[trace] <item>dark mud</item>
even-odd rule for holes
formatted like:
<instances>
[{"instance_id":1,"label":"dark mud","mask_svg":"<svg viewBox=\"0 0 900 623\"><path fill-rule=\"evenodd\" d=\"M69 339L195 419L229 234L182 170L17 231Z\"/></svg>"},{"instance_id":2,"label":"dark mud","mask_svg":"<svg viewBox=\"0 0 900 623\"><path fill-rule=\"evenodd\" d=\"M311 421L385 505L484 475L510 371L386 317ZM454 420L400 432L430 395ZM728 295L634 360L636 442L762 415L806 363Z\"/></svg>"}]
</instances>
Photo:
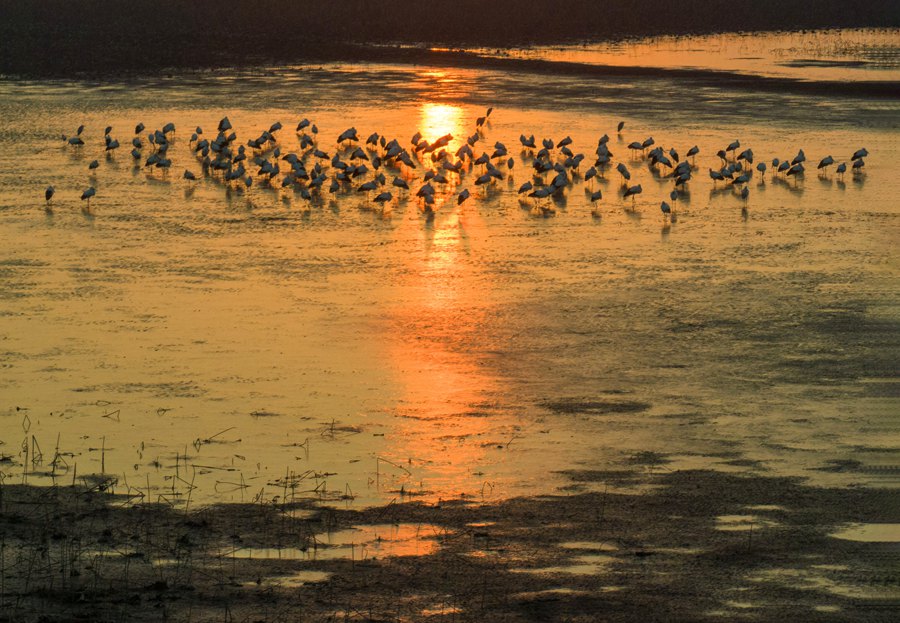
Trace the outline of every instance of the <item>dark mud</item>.
<instances>
[{"instance_id":1,"label":"dark mud","mask_svg":"<svg viewBox=\"0 0 900 623\"><path fill-rule=\"evenodd\" d=\"M370 45L399 44L480 47L503 47L677 34L868 27L897 27L900 23L894 3L886 0L867 0L850 4L840 0L820 0L813 11L804 0L759 0L749 3L709 0L687 3L661 3L654 0L573 0L561 11L538 2L505 0L487 3L477 0L462 0L446 6L414 0L398 0L390 3L359 0L326 3L305 1L285 2L141 0L124 3L117 0L47 0L37 3L0 0L0 74L67 76L74 72L159 71L169 68L214 67L321 60L378 60L385 53L372 50Z\"/></svg>"},{"instance_id":2,"label":"dark mud","mask_svg":"<svg viewBox=\"0 0 900 623\"><path fill-rule=\"evenodd\" d=\"M858 542L830 536L849 522L899 523L900 507L894 491L863 488L815 488L795 479L736 476L707 471L668 472L636 465L633 470L573 473L568 495L516 499L491 505L462 499L428 505L399 499L387 506L362 510L322 508L287 495L251 504L216 506L187 512L164 505L128 504L97 481L92 488L64 486L50 488L4 485L0 510L2 586L0 620L31 621L683 621L784 620L791 617L806 621L890 621L900 613L900 572L897 543ZM338 557L327 536L350 527L385 525L413 526L423 555L378 556L377 544ZM268 558L247 558L248 548L268 548ZM626 486L646 486L650 492L630 493Z\"/></svg>"}]
</instances>

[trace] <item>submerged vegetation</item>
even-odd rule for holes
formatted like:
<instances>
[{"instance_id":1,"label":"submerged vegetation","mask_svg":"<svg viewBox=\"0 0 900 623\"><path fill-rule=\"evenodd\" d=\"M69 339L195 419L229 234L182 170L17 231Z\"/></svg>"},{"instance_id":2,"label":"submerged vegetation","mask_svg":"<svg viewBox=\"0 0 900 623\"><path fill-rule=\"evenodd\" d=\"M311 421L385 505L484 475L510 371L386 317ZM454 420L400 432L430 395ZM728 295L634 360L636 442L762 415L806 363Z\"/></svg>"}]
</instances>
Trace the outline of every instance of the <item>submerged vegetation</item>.
<instances>
[{"instance_id":1,"label":"submerged vegetation","mask_svg":"<svg viewBox=\"0 0 900 623\"><path fill-rule=\"evenodd\" d=\"M437 46L508 46L659 35L741 31L900 26L900 14L889 0L867 0L851 3L840 0L816 1L814 11L806 0L760 0L750 3L710 0L691 2L659 2L655 0L572 0L563 10L532 0L502 0L488 3L472 0L441 4L418 0L314 2L178 0L49 0L35 3L0 0L0 74L64 75L71 72L145 71L170 67L195 67L334 59L395 60L422 58L424 50L373 47L369 44L401 44Z\"/></svg>"}]
</instances>

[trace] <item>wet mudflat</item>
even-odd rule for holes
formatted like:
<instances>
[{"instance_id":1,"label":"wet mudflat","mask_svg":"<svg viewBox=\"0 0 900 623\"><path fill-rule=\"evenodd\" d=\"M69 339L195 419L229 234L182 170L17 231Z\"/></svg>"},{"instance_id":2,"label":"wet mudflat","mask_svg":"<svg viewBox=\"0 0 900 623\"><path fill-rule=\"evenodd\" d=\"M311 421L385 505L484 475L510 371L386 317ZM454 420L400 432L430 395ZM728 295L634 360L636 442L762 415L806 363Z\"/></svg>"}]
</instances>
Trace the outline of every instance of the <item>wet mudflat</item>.
<instances>
[{"instance_id":1,"label":"wet mudflat","mask_svg":"<svg viewBox=\"0 0 900 623\"><path fill-rule=\"evenodd\" d=\"M12 620L90 620L419 621L621 621L774 620L793 615L809 621L889 621L896 615L900 588L897 572L898 533L881 530L876 538L855 539L838 529L844 526L890 527L897 519L895 495L883 489L813 488L791 478L734 476L710 471L659 472L644 464L625 471L568 473L572 486L566 493L488 503L393 504L355 512L281 500L207 507L186 513L165 505L129 505L124 498L82 487L37 488L6 484L3 489L4 616ZM624 484L652 487L645 493L613 493ZM601 483L605 493L579 493L582 484Z\"/></svg>"}]
</instances>

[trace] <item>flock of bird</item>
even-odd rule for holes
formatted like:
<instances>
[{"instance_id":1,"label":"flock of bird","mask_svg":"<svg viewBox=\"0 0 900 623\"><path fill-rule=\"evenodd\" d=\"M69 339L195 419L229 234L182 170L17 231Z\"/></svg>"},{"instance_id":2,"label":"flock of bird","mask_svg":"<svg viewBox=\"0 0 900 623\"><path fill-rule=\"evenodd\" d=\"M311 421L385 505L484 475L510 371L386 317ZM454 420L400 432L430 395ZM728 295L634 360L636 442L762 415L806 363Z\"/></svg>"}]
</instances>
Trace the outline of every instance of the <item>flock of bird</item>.
<instances>
[{"instance_id":1,"label":"flock of bird","mask_svg":"<svg viewBox=\"0 0 900 623\"><path fill-rule=\"evenodd\" d=\"M232 187L250 188L255 184L278 189L292 189L309 203L320 196L362 192L383 211L394 201L394 193L412 193L409 183L418 178L417 170L425 171L414 195L422 212L432 216L443 198L455 195L455 203L460 206L474 196L468 187L460 189L467 174L475 173L474 187L488 188L507 177L511 185L516 160L502 142L495 142L488 152L478 148L484 140L493 108L477 119L473 133L452 153L449 147L454 138L450 133L429 142L417 131L407 146L374 132L363 141L353 126L337 135L332 156L320 147L318 126L304 118L295 127L300 151L283 153L279 134L285 131L279 121L241 145L227 116L219 122L215 138L207 139L199 126L190 136L189 145L204 176ZM531 179L518 187L519 199L537 214L549 215L555 211L552 200L563 195L580 177L593 205L592 214L599 218L602 190L593 190L593 180L614 169L620 177L622 198L632 198L630 209L635 210L634 198L644 192L641 184L631 184L632 173L623 160L613 167L608 134L601 136L591 157L593 162L582 174L585 154L572 152L573 140L568 136L558 141L520 135L520 161L531 168ZM627 144L633 159L645 160L656 177L671 179L672 189L659 205L663 218L675 220L677 201L693 179L700 148L696 145L687 150L683 159L674 147L666 150L651 138ZM176 130L173 122L148 133L141 122L134 129L131 154L136 166L162 171L164 176L173 165L169 152ZM716 154L720 165L707 171L713 183L730 184L747 205L755 158L752 149L742 149L737 139ZM771 161L771 176L801 178L805 171L806 157L802 149L793 158ZM865 148L856 151L849 160L853 174L862 173L868 153ZM85 148L83 124L72 137L61 136L67 146L74 149ZM119 141L111 137L112 127L105 127L104 151L109 155L121 147ZM819 161L817 168L823 176L836 162L830 154ZM92 184L81 193L87 211L97 191ZM189 183L196 183L199 175L186 168L181 177ZM765 162L757 162L755 172L764 178L770 168ZM51 185L45 191L46 206L49 211L55 190ZM840 162L834 171L841 177L847 171L848 163ZM88 164L89 173L100 167L100 161L95 159ZM616 131L620 139L626 122L619 122Z\"/></svg>"}]
</instances>

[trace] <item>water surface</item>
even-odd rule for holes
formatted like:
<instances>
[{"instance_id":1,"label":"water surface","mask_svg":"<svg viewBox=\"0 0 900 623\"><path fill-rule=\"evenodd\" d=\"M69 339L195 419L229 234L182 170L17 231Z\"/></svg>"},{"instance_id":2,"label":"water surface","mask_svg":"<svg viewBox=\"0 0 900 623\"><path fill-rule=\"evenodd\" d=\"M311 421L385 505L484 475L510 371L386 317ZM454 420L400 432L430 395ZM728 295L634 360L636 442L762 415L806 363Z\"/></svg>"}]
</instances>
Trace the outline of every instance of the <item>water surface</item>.
<instances>
[{"instance_id":1,"label":"water surface","mask_svg":"<svg viewBox=\"0 0 900 623\"><path fill-rule=\"evenodd\" d=\"M898 102L894 99L751 91L693 84L674 77L603 78L396 65L339 65L181 74L119 82L1 82L0 97L0 465L7 479L63 483L102 471L119 479L115 490L185 504L308 495L339 504L383 503L392 499L489 499L572 490L565 472L705 467L736 472L802 476L818 483L896 485L897 200ZM363 138L376 131L405 145L417 130L430 140L450 132L454 151L489 106L495 108L476 154L502 140L517 162L506 180L476 192L474 171L444 190L432 220L404 193L382 215L359 193L326 194L309 204L297 194L256 183L248 190L206 177L191 185L180 178L184 168L201 173L187 140L197 124L211 137L218 120L227 113L243 143L280 119L282 151L298 150L295 124L306 116L318 125L320 147L333 155L337 134L354 124ZM572 149L590 156L602 133L645 191L631 206L614 170L592 184L576 179L550 218L536 217L515 191L531 174L517 144L520 133L573 141ZM713 154L737 138L765 162L806 151L809 170L801 181L753 177L747 202L705 175L721 161ZM682 153L699 145L694 181L678 202L676 223L663 222L658 206L673 186L625 146L649 137ZM103 155L103 127L127 145L138 121L153 129L174 121L173 170L166 175L135 167L126 149ZM817 175L814 164L830 153L839 163L863 146L871 152L863 175ZM59 139L84 123L86 147L72 150ZM602 188L601 218L592 217L588 191ZM98 189L87 215L78 196L90 184ZM50 183L58 189L51 212L44 209L43 190ZM473 199L457 207L454 193L470 187ZM102 164L91 177L86 166L95 157ZM421 186L421 166L409 182Z\"/></svg>"}]
</instances>

